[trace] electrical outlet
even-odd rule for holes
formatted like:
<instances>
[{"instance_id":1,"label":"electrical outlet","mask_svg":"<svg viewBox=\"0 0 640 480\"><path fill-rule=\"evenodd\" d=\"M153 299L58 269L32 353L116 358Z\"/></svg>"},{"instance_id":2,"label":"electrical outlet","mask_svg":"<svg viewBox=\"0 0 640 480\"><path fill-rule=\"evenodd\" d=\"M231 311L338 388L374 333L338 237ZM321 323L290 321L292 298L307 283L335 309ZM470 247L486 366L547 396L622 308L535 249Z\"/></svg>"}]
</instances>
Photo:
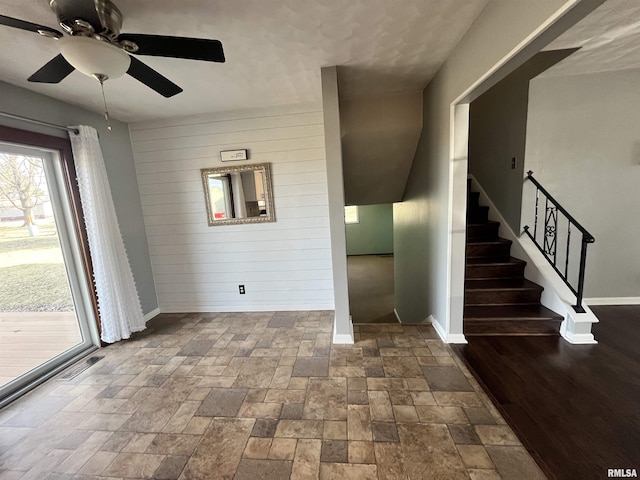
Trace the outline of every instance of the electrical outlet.
<instances>
[{"instance_id":1,"label":"electrical outlet","mask_svg":"<svg viewBox=\"0 0 640 480\"><path fill-rule=\"evenodd\" d=\"M245 294L245 286L243 285L239 285L239 294Z\"/></svg>"},{"instance_id":2,"label":"electrical outlet","mask_svg":"<svg viewBox=\"0 0 640 480\"><path fill-rule=\"evenodd\" d=\"M511 162L511 169L516 169L517 161L517 157L512 157Z\"/></svg>"}]
</instances>

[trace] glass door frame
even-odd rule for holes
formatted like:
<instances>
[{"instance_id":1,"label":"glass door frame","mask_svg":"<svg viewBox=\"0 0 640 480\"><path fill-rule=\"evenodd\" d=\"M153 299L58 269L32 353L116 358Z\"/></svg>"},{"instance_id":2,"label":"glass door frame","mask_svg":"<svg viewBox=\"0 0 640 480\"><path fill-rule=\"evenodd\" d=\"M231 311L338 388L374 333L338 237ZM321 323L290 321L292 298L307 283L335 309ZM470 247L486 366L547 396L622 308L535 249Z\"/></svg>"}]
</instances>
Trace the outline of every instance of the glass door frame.
<instances>
[{"instance_id":1,"label":"glass door frame","mask_svg":"<svg viewBox=\"0 0 640 480\"><path fill-rule=\"evenodd\" d=\"M73 295L81 333L83 338L81 343L62 353L4 386L0 387L0 407L12 401L100 346L100 322L88 244L70 142L67 138L56 137L3 126L0 126L0 142L18 152L22 149L26 152L35 152L44 159L47 182L50 182L56 220L67 271L72 270L68 276Z\"/></svg>"}]
</instances>

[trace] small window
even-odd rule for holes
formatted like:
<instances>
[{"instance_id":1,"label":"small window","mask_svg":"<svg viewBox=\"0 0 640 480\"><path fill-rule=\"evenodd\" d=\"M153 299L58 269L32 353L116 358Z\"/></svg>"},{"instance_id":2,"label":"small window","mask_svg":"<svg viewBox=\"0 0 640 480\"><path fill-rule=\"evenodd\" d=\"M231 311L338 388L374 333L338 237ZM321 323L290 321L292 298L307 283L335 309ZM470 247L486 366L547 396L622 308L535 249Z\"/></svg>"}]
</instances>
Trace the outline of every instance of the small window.
<instances>
[{"instance_id":1,"label":"small window","mask_svg":"<svg viewBox=\"0 0 640 480\"><path fill-rule=\"evenodd\" d=\"M345 224L355 224L359 223L359 221L358 206L346 206L344 207L345 213Z\"/></svg>"}]
</instances>

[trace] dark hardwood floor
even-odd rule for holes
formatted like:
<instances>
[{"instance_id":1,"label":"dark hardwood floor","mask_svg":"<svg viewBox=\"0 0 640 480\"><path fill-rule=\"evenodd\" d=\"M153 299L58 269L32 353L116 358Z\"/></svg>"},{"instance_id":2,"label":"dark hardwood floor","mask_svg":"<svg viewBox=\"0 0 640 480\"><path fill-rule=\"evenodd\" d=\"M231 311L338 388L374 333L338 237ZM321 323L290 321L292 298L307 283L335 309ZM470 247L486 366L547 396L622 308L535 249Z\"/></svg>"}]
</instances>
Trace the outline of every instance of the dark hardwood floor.
<instances>
[{"instance_id":1,"label":"dark hardwood floor","mask_svg":"<svg viewBox=\"0 0 640 480\"><path fill-rule=\"evenodd\" d=\"M592 328L599 343L595 345L571 345L559 337L516 337L484 336L468 337L469 345L458 346L458 351L467 362L478 380L493 399L508 423L515 431L549 478L565 480L588 479L605 479L609 468L635 468L640 476L640 306L602 306L591 308L601 321Z\"/></svg>"}]
</instances>

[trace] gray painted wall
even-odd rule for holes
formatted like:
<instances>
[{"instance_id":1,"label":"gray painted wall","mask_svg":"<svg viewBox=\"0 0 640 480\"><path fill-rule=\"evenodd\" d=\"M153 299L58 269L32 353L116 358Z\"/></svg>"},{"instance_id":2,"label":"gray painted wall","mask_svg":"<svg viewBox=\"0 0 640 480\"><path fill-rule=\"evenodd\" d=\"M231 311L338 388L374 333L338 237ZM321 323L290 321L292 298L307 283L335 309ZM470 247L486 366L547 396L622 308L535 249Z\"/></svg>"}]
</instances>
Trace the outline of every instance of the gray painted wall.
<instances>
[{"instance_id":1,"label":"gray painted wall","mask_svg":"<svg viewBox=\"0 0 640 480\"><path fill-rule=\"evenodd\" d=\"M136 177L128 125L112 119L113 132L107 132L103 115L101 115L0 81L0 111L61 125L71 125L80 124L92 126L98 130L102 149L118 219L144 313L148 313L156 308L158 304L151 266ZM0 124L55 136L66 136L66 132L0 117Z\"/></svg>"},{"instance_id":2,"label":"gray painted wall","mask_svg":"<svg viewBox=\"0 0 640 480\"><path fill-rule=\"evenodd\" d=\"M520 221L527 123L527 111L529 91L529 81L576 50L544 51L537 54L508 76L471 103L469 111L469 170L484 189L514 232L520 232ZM514 168L512 168L512 158L516 159Z\"/></svg>"},{"instance_id":3,"label":"gray painted wall","mask_svg":"<svg viewBox=\"0 0 640 480\"><path fill-rule=\"evenodd\" d=\"M640 211L640 132L637 127L640 123L640 69L566 77L537 78L531 82L525 168L533 170L539 180L579 222L595 236L596 242L588 248L587 271L585 297L640 297L640 223L638 215ZM535 193L529 184L525 184L525 204L530 204ZM531 221L532 210L523 209L523 221Z\"/></svg>"},{"instance_id":4,"label":"gray painted wall","mask_svg":"<svg viewBox=\"0 0 640 480\"><path fill-rule=\"evenodd\" d=\"M361 255L388 254L393 253L393 204L381 204L379 205L367 205L358 207L359 217L359 224L346 224L347 255Z\"/></svg>"}]
</instances>

